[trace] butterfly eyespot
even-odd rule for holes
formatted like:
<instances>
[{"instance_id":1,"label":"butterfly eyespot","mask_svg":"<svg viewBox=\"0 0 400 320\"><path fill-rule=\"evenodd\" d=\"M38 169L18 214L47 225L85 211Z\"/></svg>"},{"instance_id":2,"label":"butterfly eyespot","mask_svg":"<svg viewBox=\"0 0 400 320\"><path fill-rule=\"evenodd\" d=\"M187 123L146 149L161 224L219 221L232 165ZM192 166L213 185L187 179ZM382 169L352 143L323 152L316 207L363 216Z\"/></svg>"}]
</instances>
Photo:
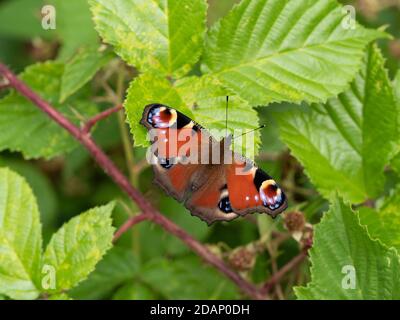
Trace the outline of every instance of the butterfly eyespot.
<instances>
[{"instance_id":1,"label":"butterfly eyespot","mask_svg":"<svg viewBox=\"0 0 400 320\"><path fill-rule=\"evenodd\" d=\"M260 191L260 196L264 206L270 208L268 209L274 210L278 209L284 202L284 198L283 194L277 184L272 180L268 180L263 182L260 188L259 193Z\"/></svg>"},{"instance_id":2,"label":"butterfly eyespot","mask_svg":"<svg viewBox=\"0 0 400 320\"><path fill-rule=\"evenodd\" d=\"M229 213L233 212L229 199L229 197L223 197L218 204L219 209L223 212L225 213Z\"/></svg>"},{"instance_id":3,"label":"butterfly eyespot","mask_svg":"<svg viewBox=\"0 0 400 320\"><path fill-rule=\"evenodd\" d=\"M177 114L175 110L159 104L154 104L148 112L147 118L147 122L153 126L155 128L168 128L172 126L173 126L177 119Z\"/></svg>"}]
</instances>

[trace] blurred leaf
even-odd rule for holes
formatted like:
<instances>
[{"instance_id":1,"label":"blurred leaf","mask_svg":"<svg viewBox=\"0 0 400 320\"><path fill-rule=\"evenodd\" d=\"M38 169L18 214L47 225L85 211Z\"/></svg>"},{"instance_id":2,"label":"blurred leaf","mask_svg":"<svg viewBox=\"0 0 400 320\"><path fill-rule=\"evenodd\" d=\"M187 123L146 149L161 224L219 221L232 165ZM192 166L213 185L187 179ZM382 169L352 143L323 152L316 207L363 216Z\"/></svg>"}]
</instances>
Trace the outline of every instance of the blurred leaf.
<instances>
[{"instance_id":1,"label":"blurred leaf","mask_svg":"<svg viewBox=\"0 0 400 320\"><path fill-rule=\"evenodd\" d=\"M384 199L382 204L375 210L367 207L361 207L359 210L359 215L361 224L366 226L369 234L372 239L379 239L381 242L389 247L395 247L400 253L400 232L399 234L400 226L400 187L397 187L392 193L391 195Z\"/></svg>"},{"instance_id":2,"label":"blurred leaf","mask_svg":"<svg viewBox=\"0 0 400 320\"><path fill-rule=\"evenodd\" d=\"M40 220L43 226L44 231L49 228L50 232L55 223L58 205L57 200L57 194L48 178L34 165L30 163L12 158L8 158L0 156L0 166L6 166L14 171L24 177L32 189L38 204L40 215Z\"/></svg>"},{"instance_id":3,"label":"blurred leaf","mask_svg":"<svg viewBox=\"0 0 400 320\"><path fill-rule=\"evenodd\" d=\"M66 99L77 91L93 78L94 75L105 65L109 62L113 55L109 53L102 52L94 48L84 48L78 52L70 61L66 63L61 83L60 103L63 103Z\"/></svg>"},{"instance_id":4,"label":"blurred leaf","mask_svg":"<svg viewBox=\"0 0 400 320\"><path fill-rule=\"evenodd\" d=\"M189 297L192 299L235 299L239 298L236 286L213 268L209 266L205 266L196 255L170 261L165 259L155 259L144 266L141 270L141 279L156 291L161 293L165 298L173 300L176 299L186 299Z\"/></svg>"},{"instance_id":5,"label":"blurred leaf","mask_svg":"<svg viewBox=\"0 0 400 320\"><path fill-rule=\"evenodd\" d=\"M393 85L396 98L399 104L400 104L400 70L398 70L396 74L396 76L393 82Z\"/></svg>"},{"instance_id":6,"label":"blurred leaf","mask_svg":"<svg viewBox=\"0 0 400 320\"><path fill-rule=\"evenodd\" d=\"M43 0L9 0L0 2L0 35L19 38L27 40L31 40L31 38L40 37L50 38L55 36L54 30L46 30L42 28L41 19L42 19L41 10L45 3Z\"/></svg>"},{"instance_id":7,"label":"blurred leaf","mask_svg":"<svg viewBox=\"0 0 400 320\"><path fill-rule=\"evenodd\" d=\"M238 219L225 223L214 224L211 230L211 235L207 239L207 243L212 243L218 246L223 243L223 244L229 246L227 247L234 248L255 241L259 240L259 231L256 223L253 223L244 219L239 219Z\"/></svg>"},{"instance_id":8,"label":"blurred leaf","mask_svg":"<svg viewBox=\"0 0 400 320\"><path fill-rule=\"evenodd\" d=\"M320 195L318 195L311 197L307 202L303 203L300 207L300 211L303 212L304 216L305 216L307 221L313 222L316 219L320 220L320 214L323 212L328 210L329 204L327 200L325 199Z\"/></svg>"},{"instance_id":9,"label":"blurred leaf","mask_svg":"<svg viewBox=\"0 0 400 320\"><path fill-rule=\"evenodd\" d=\"M274 117L275 112L280 112L286 109L283 104L272 104L267 108L261 107L257 108L260 123L266 125L261 131L261 148L260 152L265 152L273 154L279 154L287 149L286 145L281 141L279 134L279 129L278 124Z\"/></svg>"},{"instance_id":10,"label":"blurred leaf","mask_svg":"<svg viewBox=\"0 0 400 320\"><path fill-rule=\"evenodd\" d=\"M10 94L0 101L0 130L2 133L0 137L0 150L8 149L22 152L26 159L43 157L48 159L67 152L73 149L78 144L66 131L53 121L37 107L13 90ZM61 105L56 102L59 100L59 94L61 78L64 68L62 64L54 62L47 62L33 65L28 67L19 77L38 94L43 98L52 104L62 113L68 117L75 123L79 123L76 114L77 111L83 115L90 115L95 112L96 107L85 99L80 100L76 99Z\"/></svg>"},{"instance_id":11,"label":"blurred leaf","mask_svg":"<svg viewBox=\"0 0 400 320\"><path fill-rule=\"evenodd\" d=\"M141 255L145 259L151 259L152 257L170 255L177 255L189 252L190 251L186 245L179 239L169 234L162 228L151 223L142 223L135 227L138 231L140 239L139 242ZM159 206L164 214L185 230L186 230L193 236L200 241L204 240L211 230L204 222L199 219L193 217L187 209L183 205L172 198L164 195L160 196Z\"/></svg>"},{"instance_id":12,"label":"blurred leaf","mask_svg":"<svg viewBox=\"0 0 400 320\"><path fill-rule=\"evenodd\" d=\"M111 225L111 214L114 207L114 202L105 206L97 207L89 210L72 219L68 222L54 234L45 251L43 261L43 265L49 265L55 268L56 272L56 285L55 292L60 292L71 288L84 279L94 270L96 264L100 261L107 250L111 247L114 228Z\"/></svg>"},{"instance_id":13,"label":"blurred leaf","mask_svg":"<svg viewBox=\"0 0 400 320\"><path fill-rule=\"evenodd\" d=\"M92 132L92 136L99 146L101 146L104 150L108 150L112 148L117 148L121 142L120 137L120 133L117 118L118 117L114 114L98 123ZM75 174L75 175L79 175L78 170L82 169L85 170L84 165L91 161L90 155L84 147L80 145L72 151L65 155L64 158L65 163L63 170L63 176L66 178L70 177Z\"/></svg>"},{"instance_id":14,"label":"blurred leaf","mask_svg":"<svg viewBox=\"0 0 400 320\"><path fill-rule=\"evenodd\" d=\"M273 232L276 228L276 224L280 221L278 220L271 220L269 216L261 214L257 216L257 223L260 236L266 241L269 241L271 236L272 230Z\"/></svg>"},{"instance_id":15,"label":"blurred leaf","mask_svg":"<svg viewBox=\"0 0 400 320\"><path fill-rule=\"evenodd\" d=\"M158 296L151 290L146 286L142 284L139 282L132 282L127 284L122 287L116 292L112 298L114 300L153 300L158 298Z\"/></svg>"},{"instance_id":16,"label":"blurred leaf","mask_svg":"<svg viewBox=\"0 0 400 320\"><path fill-rule=\"evenodd\" d=\"M9 37L16 37L28 40L37 37L42 37L48 39L52 39L57 36L63 44L60 55L59 56L63 59L70 57L76 49L82 46L96 46L99 42L91 17L88 4L86 0L75 0L71 1L57 0L9 0L0 6L0 34ZM56 30L47 30L43 29L41 21L42 17L41 10L44 5L53 5L56 10Z\"/></svg>"},{"instance_id":17,"label":"blurred leaf","mask_svg":"<svg viewBox=\"0 0 400 320\"><path fill-rule=\"evenodd\" d=\"M62 43L62 47L58 57L63 60L70 58L75 52L75 51L81 47L98 47L99 41L91 16L87 0L75 0L71 1L59 0L47 0L49 4L51 4L55 6L57 14L57 32Z\"/></svg>"},{"instance_id":18,"label":"blurred leaf","mask_svg":"<svg viewBox=\"0 0 400 320\"><path fill-rule=\"evenodd\" d=\"M325 105L313 105L305 110L294 110L277 114L280 127L281 137L289 147L296 158L304 165L306 172L320 193L327 197L332 190L337 190L344 197L354 203L362 202L369 197L373 198L380 194L383 188L384 180L384 167L393 155L394 143L397 139L397 110L390 82L384 67L384 60L376 46L371 46L367 53L362 69L348 91L340 94L338 98L332 99Z\"/></svg>"},{"instance_id":19,"label":"blurred leaf","mask_svg":"<svg viewBox=\"0 0 400 320\"><path fill-rule=\"evenodd\" d=\"M315 234L313 247L310 251L310 259L312 264L311 271L312 281L305 287L295 287L296 296L300 299L383 299L400 299L400 272L399 257L394 249L389 249L377 241L371 240L365 227L360 226L359 222L358 213L354 213L343 201L336 197L333 201L329 210L315 229ZM343 268L347 266L354 268L355 289L343 287L343 283L349 275Z\"/></svg>"},{"instance_id":20,"label":"blurred leaf","mask_svg":"<svg viewBox=\"0 0 400 320\"><path fill-rule=\"evenodd\" d=\"M393 85L395 97L397 102L398 116L398 121L400 124L400 70L398 70L395 78L393 82ZM395 157L391 160L391 165L394 171L396 171L399 175L400 173L400 152L398 152ZM396 146L400 148L400 144L398 142ZM399 140L400 138L400 130L398 130L399 132Z\"/></svg>"},{"instance_id":21,"label":"blurred leaf","mask_svg":"<svg viewBox=\"0 0 400 320\"><path fill-rule=\"evenodd\" d=\"M117 0L113 1L101 0L90 0L90 4L97 30L104 41L114 46L116 52L129 64L136 67L142 71L152 70L165 75L181 76L187 73L198 59L203 49L203 39L205 31L206 9L206 2L202 0L157 0L153 1L137 0Z\"/></svg>"},{"instance_id":22,"label":"blurred leaf","mask_svg":"<svg viewBox=\"0 0 400 320\"><path fill-rule=\"evenodd\" d=\"M396 153L398 154L392 159L390 164L391 164L392 169L398 173L396 174L400 174L400 153Z\"/></svg>"},{"instance_id":23,"label":"blurred leaf","mask_svg":"<svg viewBox=\"0 0 400 320\"><path fill-rule=\"evenodd\" d=\"M59 294L52 295L47 299L50 300L74 300L65 293L61 293Z\"/></svg>"},{"instance_id":24,"label":"blurred leaf","mask_svg":"<svg viewBox=\"0 0 400 320\"><path fill-rule=\"evenodd\" d=\"M269 264L270 262L268 257L266 253L262 254L258 254L256 257L256 261L253 270L251 270L251 278L253 282L259 284L263 283L268 279L271 277Z\"/></svg>"},{"instance_id":25,"label":"blurred leaf","mask_svg":"<svg viewBox=\"0 0 400 320\"><path fill-rule=\"evenodd\" d=\"M32 63L32 56L27 57L25 53L27 48L26 49L26 44L22 41L17 39L9 38L6 36L0 36L0 61L7 62L8 66L13 66L13 70L16 72L21 72L28 65ZM6 92L4 89L0 93L0 98L3 97Z\"/></svg>"},{"instance_id":26,"label":"blurred leaf","mask_svg":"<svg viewBox=\"0 0 400 320\"><path fill-rule=\"evenodd\" d=\"M375 30L368 30L358 25L355 30L342 28L343 15L341 7L333 0L244 0L211 29L206 42L204 71L209 72L226 86L254 105L282 101L299 102L303 101L314 102L322 102L344 90L352 79L360 66L364 48L371 41L385 34Z\"/></svg>"},{"instance_id":27,"label":"blurred leaf","mask_svg":"<svg viewBox=\"0 0 400 320\"><path fill-rule=\"evenodd\" d=\"M92 272L86 280L82 282L76 287L72 289L69 293L73 298L80 299L99 299L106 298L108 294L117 287L126 282L133 279L138 272L139 268L139 263L137 257L133 254L131 250L124 249L117 247L113 247L97 265L95 271Z\"/></svg>"},{"instance_id":28,"label":"blurred leaf","mask_svg":"<svg viewBox=\"0 0 400 320\"><path fill-rule=\"evenodd\" d=\"M126 110L127 116L135 142L135 146L147 146L146 131L144 127L139 124L145 105L152 103L161 103L167 105L180 111L212 132L216 134L216 138L220 137L225 134L225 119L226 95L230 93L220 87L213 79L192 77L177 82L174 86L166 79L150 74L143 74L131 83L124 105ZM239 134L258 127L258 121L257 112L243 100L234 95L230 95L228 127L231 130ZM254 157L260 140L260 132L246 135L248 140L237 139L235 150L240 150L240 145L247 146L246 152L249 157ZM218 135L217 131L222 129ZM252 136L256 139L251 140Z\"/></svg>"},{"instance_id":29,"label":"blurred leaf","mask_svg":"<svg viewBox=\"0 0 400 320\"><path fill-rule=\"evenodd\" d=\"M42 240L41 233L41 226L39 218L39 212L36 201L31 189L27 183L22 177L8 169L2 168L0 171L0 278L0 293L8 296L14 299L34 299L39 296L39 291L35 281L38 275L40 265Z\"/></svg>"}]
</instances>

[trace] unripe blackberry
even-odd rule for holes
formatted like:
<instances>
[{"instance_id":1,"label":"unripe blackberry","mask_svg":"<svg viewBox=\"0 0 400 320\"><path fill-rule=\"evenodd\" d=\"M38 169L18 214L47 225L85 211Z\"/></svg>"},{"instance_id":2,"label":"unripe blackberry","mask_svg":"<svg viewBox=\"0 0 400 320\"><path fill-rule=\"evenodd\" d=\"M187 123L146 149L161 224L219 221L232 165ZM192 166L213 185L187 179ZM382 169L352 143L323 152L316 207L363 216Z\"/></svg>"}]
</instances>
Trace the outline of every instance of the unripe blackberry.
<instances>
[{"instance_id":1,"label":"unripe blackberry","mask_svg":"<svg viewBox=\"0 0 400 320\"><path fill-rule=\"evenodd\" d=\"M284 218L284 222L285 226L289 232L293 233L294 232L303 231L306 222L303 213L298 211L293 211L285 214Z\"/></svg>"},{"instance_id":2,"label":"unripe blackberry","mask_svg":"<svg viewBox=\"0 0 400 320\"><path fill-rule=\"evenodd\" d=\"M254 251L248 248L244 247L240 247L232 251L229 256L228 259L230 265L237 270L242 271L248 271L252 269L254 267L255 261L256 256Z\"/></svg>"}]
</instances>

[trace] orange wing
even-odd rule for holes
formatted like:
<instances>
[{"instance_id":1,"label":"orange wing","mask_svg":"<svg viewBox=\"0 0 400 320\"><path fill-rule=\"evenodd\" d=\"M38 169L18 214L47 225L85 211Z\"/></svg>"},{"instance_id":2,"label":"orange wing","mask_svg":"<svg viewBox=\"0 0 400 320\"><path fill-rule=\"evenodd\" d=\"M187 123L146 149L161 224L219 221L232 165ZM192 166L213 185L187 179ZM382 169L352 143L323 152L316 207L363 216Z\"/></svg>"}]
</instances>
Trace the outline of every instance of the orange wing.
<instances>
[{"instance_id":1,"label":"orange wing","mask_svg":"<svg viewBox=\"0 0 400 320\"><path fill-rule=\"evenodd\" d=\"M249 213L264 212L269 214L274 217L281 212L286 209L287 205L286 196L274 180L266 173L260 169L254 166L254 164L241 160L236 157L234 162L227 171L227 183L230 202L233 210L240 215L244 215Z\"/></svg>"}]
</instances>

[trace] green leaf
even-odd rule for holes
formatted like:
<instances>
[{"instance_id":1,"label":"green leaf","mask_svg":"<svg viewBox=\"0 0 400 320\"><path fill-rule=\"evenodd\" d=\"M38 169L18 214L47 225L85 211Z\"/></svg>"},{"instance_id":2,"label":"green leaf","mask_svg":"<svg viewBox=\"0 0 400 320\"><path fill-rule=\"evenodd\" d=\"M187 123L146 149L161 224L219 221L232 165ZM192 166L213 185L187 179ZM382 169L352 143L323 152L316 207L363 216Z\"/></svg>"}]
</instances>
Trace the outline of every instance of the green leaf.
<instances>
[{"instance_id":1,"label":"green leaf","mask_svg":"<svg viewBox=\"0 0 400 320\"><path fill-rule=\"evenodd\" d=\"M209 72L223 84L254 105L283 101L298 102L302 101L313 102L323 102L343 91L359 69L365 47L369 42L385 34L379 31L366 29L358 25L353 29L345 29L341 24L346 15L336 1L332 0L243 0L231 12L212 28L208 35L205 48L205 64L203 70Z\"/></svg>"},{"instance_id":2,"label":"green leaf","mask_svg":"<svg viewBox=\"0 0 400 320\"><path fill-rule=\"evenodd\" d=\"M259 126L259 121L257 112L246 101L235 95L231 92L221 87L219 83L210 77L205 76L203 77L188 77L183 79L175 84L176 88L182 99L190 107L196 106L192 111L196 122L209 129L216 139L221 139L225 137L226 117L226 96L229 95L228 112L228 130L237 138L233 140L234 150L240 153L246 153L246 156L253 159L257 152L260 144L260 131L251 131ZM244 133L248 134L241 136Z\"/></svg>"},{"instance_id":3,"label":"green leaf","mask_svg":"<svg viewBox=\"0 0 400 320\"><path fill-rule=\"evenodd\" d=\"M50 300L74 300L65 293L61 293L59 294L52 295L47 299Z\"/></svg>"},{"instance_id":4,"label":"green leaf","mask_svg":"<svg viewBox=\"0 0 400 320\"><path fill-rule=\"evenodd\" d=\"M205 266L198 257L192 256L170 260L164 259L155 259L144 266L141 270L141 280L147 284L154 290L162 294L165 298L175 300L191 298L192 299L237 299L239 296L236 288L233 284L214 269L209 266Z\"/></svg>"},{"instance_id":5,"label":"green leaf","mask_svg":"<svg viewBox=\"0 0 400 320\"><path fill-rule=\"evenodd\" d=\"M142 259L150 259L157 256L173 256L181 255L190 251L190 249L179 239L165 232L165 230L159 226L155 226L150 222L144 222L137 226L136 226L139 237L138 241L140 245L140 251ZM191 235L200 241L205 241L211 230L204 222L199 219L194 219L189 212L183 205L172 198L164 195L160 189L161 194L158 203L158 207L163 208L163 214L172 220L178 225L185 230L190 230Z\"/></svg>"},{"instance_id":6,"label":"green leaf","mask_svg":"<svg viewBox=\"0 0 400 320\"><path fill-rule=\"evenodd\" d=\"M31 40L32 38L39 37L50 38L55 36L55 30L46 30L42 27L41 20L41 10L45 3L41 0L13 0L11 1L2 1L0 4L0 35L10 39L15 37L26 40Z\"/></svg>"},{"instance_id":7,"label":"green leaf","mask_svg":"<svg viewBox=\"0 0 400 320\"><path fill-rule=\"evenodd\" d=\"M379 242L371 240L365 227L360 226L359 222L358 213L353 212L343 201L336 197L333 201L330 209L324 216L315 229L314 243L310 253L310 259L312 264L311 273L312 280L307 286L295 288L296 296L301 299L400 299L400 268L399 257L396 250L387 248ZM351 276L350 272L345 269L353 271L355 287L349 287L346 276Z\"/></svg>"},{"instance_id":8,"label":"green leaf","mask_svg":"<svg viewBox=\"0 0 400 320\"><path fill-rule=\"evenodd\" d=\"M398 110L400 110L400 68L397 73L393 82L394 94L396 99L397 105ZM398 114L398 118L400 119L400 111ZM400 131L399 134L400 136ZM399 121L400 123L400 120Z\"/></svg>"},{"instance_id":9,"label":"green leaf","mask_svg":"<svg viewBox=\"0 0 400 320\"><path fill-rule=\"evenodd\" d=\"M137 258L130 250L117 247L113 247L97 265L95 271L92 272L86 280L82 282L76 287L69 291L70 296L76 299L100 299L107 298L107 295L117 287L129 280L133 280L133 277L138 273L139 267L139 263Z\"/></svg>"},{"instance_id":10,"label":"green leaf","mask_svg":"<svg viewBox=\"0 0 400 320\"><path fill-rule=\"evenodd\" d=\"M135 146L147 146L148 142L146 138L146 130L140 123L140 122L144 108L147 104L154 103L162 103L178 110L192 118L192 114L181 99L178 93L166 79L161 77L156 76L149 73L144 73L133 81L132 81L127 93L127 97L124 103L128 122L130 125L131 133L133 134Z\"/></svg>"},{"instance_id":11,"label":"green leaf","mask_svg":"<svg viewBox=\"0 0 400 320\"><path fill-rule=\"evenodd\" d=\"M399 69L393 82L393 84L394 92L397 103L398 113L398 121L400 124L400 71ZM394 171L395 170L399 175L400 173L400 152L398 152L395 157L391 160L391 165ZM400 148L400 144L398 142L396 147ZM399 131L399 141L400 139L400 129Z\"/></svg>"},{"instance_id":12,"label":"green leaf","mask_svg":"<svg viewBox=\"0 0 400 320\"><path fill-rule=\"evenodd\" d=\"M262 215L258 215L257 218L257 224L260 236L263 238L261 239L267 239L264 241L268 241L271 239L271 235L274 230L275 230L278 223L278 220L276 220L268 219L268 216Z\"/></svg>"},{"instance_id":13,"label":"green leaf","mask_svg":"<svg viewBox=\"0 0 400 320\"><path fill-rule=\"evenodd\" d=\"M8 149L14 151L21 151L26 159L43 157L48 159L67 152L77 146L77 142L70 136L70 134L53 121L37 107L13 90L10 94L0 101L0 130L2 134L0 136L0 150ZM56 109L65 115L77 125L79 120L76 114L91 115L96 111L96 107L92 104L81 98L72 100L62 105L58 104L61 79L64 69L63 64L54 62L47 62L33 65L28 67L19 77L38 94L53 105Z\"/></svg>"},{"instance_id":14,"label":"green leaf","mask_svg":"<svg viewBox=\"0 0 400 320\"><path fill-rule=\"evenodd\" d=\"M394 145L398 135L397 107L395 103L391 85L384 64L384 60L380 51L373 45L368 51L364 60L364 65L349 89L337 98L329 100L326 105L313 105L302 110L292 110L288 112L277 113L282 140L288 145L294 155L304 166L307 174L318 190L326 198L332 190L337 190L345 198L354 203L362 202L368 198L374 198L378 196L383 188L384 180L383 169L393 155Z\"/></svg>"},{"instance_id":15,"label":"green leaf","mask_svg":"<svg viewBox=\"0 0 400 320\"><path fill-rule=\"evenodd\" d=\"M56 272L56 288L51 290L53 292L60 292L71 288L84 279L94 270L95 266L101 259L107 250L111 247L114 228L112 226L111 214L114 207L114 202L104 206L91 209L73 218L54 234L47 247L44 254L43 265L48 265L53 267Z\"/></svg>"},{"instance_id":16,"label":"green leaf","mask_svg":"<svg viewBox=\"0 0 400 320\"><path fill-rule=\"evenodd\" d=\"M90 0L91 8L97 30L104 41L114 46L114 50L129 64L134 66L143 71L151 70L168 75L180 76L186 74L197 61L203 49L203 41L205 30L206 10L207 6L205 0L117 0L113 1L101 0Z\"/></svg>"},{"instance_id":17,"label":"green leaf","mask_svg":"<svg viewBox=\"0 0 400 320\"><path fill-rule=\"evenodd\" d=\"M73 57L65 66L64 73L62 77L60 99L60 103L63 103L66 99L77 91L93 78L94 75L104 66L109 62L112 57L111 53L106 53L94 48L83 48L80 52Z\"/></svg>"},{"instance_id":18,"label":"green leaf","mask_svg":"<svg viewBox=\"0 0 400 320\"><path fill-rule=\"evenodd\" d=\"M58 201L56 192L47 176L36 166L26 161L0 156L0 167L4 166L9 168L25 178L29 185L32 189L35 197L36 197L40 214L40 220L43 226L44 233L47 230L53 231L52 228L54 227L57 217Z\"/></svg>"},{"instance_id":19,"label":"green leaf","mask_svg":"<svg viewBox=\"0 0 400 320\"><path fill-rule=\"evenodd\" d=\"M394 159L392 159L390 164L393 170L397 172L397 174L400 174L400 153L396 153L398 154L392 158Z\"/></svg>"},{"instance_id":20,"label":"green leaf","mask_svg":"<svg viewBox=\"0 0 400 320\"><path fill-rule=\"evenodd\" d=\"M55 6L57 15L57 26L56 31L62 44L62 46L58 58L64 60L68 59L74 54L76 50L82 47L98 47L99 43L99 39L94 27L87 0L75 0L71 1L57 0L48 0L47 2Z\"/></svg>"},{"instance_id":21,"label":"green leaf","mask_svg":"<svg viewBox=\"0 0 400 320\"><path fill-rule=\"evenodd\" d=\"M39 291L36 282L40 266L42 241L38 207L34 196L31 189L24 179L20 176L6 168L1 168L0 171L0 279L0 293L8 296L14 299L34 299L38 297Z\"/></svg>"},{"instance_id":22,"label":"green leaf","mask_svg":"<svg viewBox=\"0 0 400 320\"><path fill-rule=\"evenodd\" d=\"M286 145L281 141L279 134L279 128L278 123L274 117L274 113L278 111L284 111L285 107L283 104L272 104L267 108L261 107L257 108L258 113L260 117L260 123L266 124L266 127L261 130L261 147L263 152L277 155L282 152L285 152L287 149ZM281 164L279 162L273 161L277 165Z\"/></svg>"},{"instance_id":23,"label":"green leaf","mask_svg":"<svg viewBox=\"0 0 400 320\"><path fill-rule=\"evenodd\" d=\"M400 187L397 187L390 196L387 197L381 202L376 210L370 208L362 207L359 210L360 214L359 215L361 224L366 226L372 239L379 239L381 242L389 247L395 247L400 253L400 232L399 234L400 226Z\"/></svg>"},{"instance_id":24,"label":"green leaf","mask_svg":"<svg viewBox=\"0 0 400 320\"><path fill-rule=\"evenodd\" d=\"M395 91L395 95L399 103L400 101L400 70L398 70L396 74L395 78L393 82L394 89Z\"/></svg>"},{"instance_id":25,"label":"green leaf","mask_svg":"<svg viewBox=\"0 0 400 320\"><path fill-rule=\"evenodd\" d=\"M166 79L150 74L143 74L132 82L128 92L127 98L124 104L126 110L127 116L135 142L135 146L147 146L146 131L144 127L139 124L145 105L152 103L161 103L177 109L194 120L214 134L216 138L220 138L225 135L225 117L226 95L230 95L228 127L231 132L239 135L245 131L249 131L258 127L258 118L257 113L248 103L220 87L215 80L205 77L189 77L177 82L173 85ZM247 156L252 158L257 151L260 141L260 131L245 136L252 144L245 145L246 140L238 139L235 148L241 148L242 145L247 147ZM255 140L250 140L253 136Z\"/></svg>"},{"instance_id":26,"label":"green leaf","mask_svg":"<svg viewBox=\"0 0 400 320\"><path fill-rule=\"evenodd\" d=\"M59 58L65 59L71 56L75 50L82 46L97 46L99 42L98 37L93 24L88 4L86 0L75 0L71 1L57 0L10 0L0 4L0 35L5 36L9 39L15 37L27 40L39 37L47 39L53 39L57 37L62 44L59 55ZM53 5L56 10L56 29L45 30L42 26L41 20L42 16L41 10L46 5Z\"/></svg>"},{"instance_id":27,"label":"green leaf","mask_svg":"<svg viewBox=\"0 0 400 320\"><path fill-rule=\"evenodd\" d=\"M153 300L158 298L158 296L150 289L146 286L137 281L132 282L127 284L123 286L113 295L112 299L115 300Z\"/></svg>"}]
</instances>

